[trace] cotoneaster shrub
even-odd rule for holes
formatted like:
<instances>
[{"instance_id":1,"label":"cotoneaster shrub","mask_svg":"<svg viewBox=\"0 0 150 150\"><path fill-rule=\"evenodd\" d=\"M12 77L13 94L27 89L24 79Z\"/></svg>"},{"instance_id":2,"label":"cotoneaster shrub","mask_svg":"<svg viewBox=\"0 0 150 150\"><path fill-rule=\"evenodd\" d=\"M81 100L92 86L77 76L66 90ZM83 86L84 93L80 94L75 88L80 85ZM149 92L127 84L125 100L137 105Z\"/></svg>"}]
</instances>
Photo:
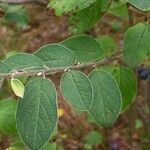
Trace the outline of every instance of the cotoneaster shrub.
<instances>
[{"instance_id":1,"label":"cotoneaster shrub","mask_svg":"<svg viewBox=\"0 0 150 150\"><path fill-rule=\"evenodd\" d=\"M59 43L54 43L46 45L40 48L32 54L26 53L18 53L0 61L0 79L2 83L5 78L9 77L11 80L11 86L14 92L19 98L16 113L16 118L17 128L20 136L26 145L32 150L39 150L45 145L52 136L57 126L58 120L58 107L57 92L55 86L49 78L47 77L58 72L63 72L60 84L61 93L66 101L73 107L78 110L86 112L90 115L98 126L106 128L112 126L115 122L120 114L124 112L133 102L135 99L137 91L137 77L134 70L138 70L138 74L142 79L149 80L150 70L150 25L148 21L143 23L138 23L128 28L124 36L123 46L121 51L118 51L117 45L109 35L97 39L87 35L82 34L71 37ZM68 14L70 18L71 27L74 34L83 33L93 27L107 11L114 14L120 15L119 9L126 11L127 9L127 3L132 5L141 11L145 12L150 10L150 4L149 0L131 0L119 2L108 0L69 0L50 0L48 7L55 10L56 15ZM5 100L0 102L0 106L15 107L16 103L11 106L12 100ZM78 70L91 66L94 68L89 75L85 74ZM126 66L111 62L122 58ZM26 83L24 84L17 78L23 76L28 77ZM0 111L0 115L4 114L7 109L3 108ZM0 126L4 126L5 122L1 121ZM6 132L10 130L4 127ZM0 117L3 121L3 116Z\"/></svg>"}]
</instances>

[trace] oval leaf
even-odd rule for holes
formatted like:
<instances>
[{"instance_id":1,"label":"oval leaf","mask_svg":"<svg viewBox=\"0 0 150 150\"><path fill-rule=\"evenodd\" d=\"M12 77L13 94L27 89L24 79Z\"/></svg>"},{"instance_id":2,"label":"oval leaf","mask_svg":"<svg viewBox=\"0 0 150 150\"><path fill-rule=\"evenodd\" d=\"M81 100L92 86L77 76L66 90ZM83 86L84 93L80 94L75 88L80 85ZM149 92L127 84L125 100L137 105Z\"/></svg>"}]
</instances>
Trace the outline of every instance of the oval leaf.
<instances>
[{"instance_id":1,"label":"oval leaf","mask_svg":"<svg viewBox=\"0 0 150 150\"><path fill-rule=\"evenodd\" d=\"M78 36L75 36L65 40L65 41L62 42L62 44L69 48L75 55L76 57L76 61L79 62L83 63L87 62L91 62L97 60L101 58L103 54L103 51L100 45L96 40L97 39L95 39L90 36L82 35Z\"/></svg>"},{"instance_id":2,"label":"oval leaf","mask_svg":"<svg viewBox=\"0 0 150 150\"><path fill-rule=\"evenodd\" d=\"M36 70L44 68L44 65L42 61L37 57L32 54L24 53L19 53L17 54L16 54L5 59L4 61L8 66L14 70L18 71L27 70Z\"/></svg>"},{"instance_id":3,"label":"oval leaf","mask_svg":"<svg viewBox=\"0 0 150 150\"><path fill-rule=\"evenodd\" d=\"M116 80L118 84L121 91L122 97L122 111L123 111L129 107L133 102L135 99L135 98L137 91L137 82L136 77L133 71L129 68L122 66L108 66L102 69L106 69L109 73L111 73Z\"/></svg>"},{"instance_id":4,"label":"oval leaf","mask_svg":"<svg viewBox=\"0 0 150 150\"><path fill-rule=\"evenodd\" d=\"M56 93L55 88L51 81L47 79L38 78L33 80L26 85L25 89L24 98L19 100L16 117L17 119L17 124L18 130L24 142L30 149L35 150L39 149L44 146L44 145L49 139L52 135L55 129L57 122L58 119L57 110Z\"/></svg>"},{"instance_id":5,"label":"oval leaf","mask_svg":"<svg viewBox=\"0 0 150 150\"><path fill-rule=\"evenodd\" d=\"M68 102L73 106L79 110L83 111L87 111L91 106L93 101L93 91L92 86L90 80L87 78L88 77L81 72L79 71L70 71L66 73L65 73L62 78L61 81L61 90L62 94L66 100Z\"/></svg>"},{"instance_id":6,"label":"oval leaf","mask_svg":"<svg viewBox=\"0 0 150 150\"><path fill-rule=\"evenodd\" d=\"M17 96L23 98L24 93L25 89L24 85L23 84L20 80L16 79L13 79L12 77L11 82L11 86L13 90L16 95Z\"/></svg>"},{"instance_id":7,"label":"oval leaf","mask_svg":"<svg viewBox=\"0 0 150 150\"><path fill-rule=\"evenodd\" d=\"M46 66L51 67L63 67L67 66L72 65L75 63L75 55L66 47L60 44L49 44L47 45L46 45L42 47L37 51L36 51L34 55L41 59L44 63Z\"/></svg>"},{"instance_id":8,"label":"oval leaf","mask_svg":"<svg viewBox=\"0 0 150 150\"><path fill-rule=\"evenodd\" d=\"M124 41L124 46L123 50L124 50L123 54L125 62L131 67L135 68L136 67L142 63L143 63L143 61L147 59L150 52L150 25L146 24L138 23L140 24L138 24L134 26L129 28L125 36Z\"/></svg>"},{"instance_id":9,"label":"oval leaf","mask_svg":"<svg viewBox=\"0 0 150 150\"><path fill-rule=\"evenodd\" d=\"M90 114L98 125L103 127L107 127L112 126L115 121L119 115L121 109L122 101L121 93L119 89L118 85L116 81L111 74L103 70L99 70L101 71L93 71L89 76L90 79L92 83L94 91L94 95L93 104L90 110L89 111Z\"/></svg>"},{"instance_id":10,"label":"oval leaf","mask_svg":"<svg viewBox=\"0 0 150 150\"><path fill-rule=\"evenodd\" d=\"M17 103L15 100L11 99L4 99L6 100L1 100L0 103L0 133L3 134L17 134L16 122L15 115L16 111Z\"/></svg>"},{"instance_id":11,"label":"oval leaf","mask_svg":"<svg viewBox=\"0 0 150 150\"><path fill-rule=\"evenodd\" d=\"M128 0L129 4L130 3L139 9L143 11L147 11L150 10L150 0Z\"/></svg>"}]
</instances>

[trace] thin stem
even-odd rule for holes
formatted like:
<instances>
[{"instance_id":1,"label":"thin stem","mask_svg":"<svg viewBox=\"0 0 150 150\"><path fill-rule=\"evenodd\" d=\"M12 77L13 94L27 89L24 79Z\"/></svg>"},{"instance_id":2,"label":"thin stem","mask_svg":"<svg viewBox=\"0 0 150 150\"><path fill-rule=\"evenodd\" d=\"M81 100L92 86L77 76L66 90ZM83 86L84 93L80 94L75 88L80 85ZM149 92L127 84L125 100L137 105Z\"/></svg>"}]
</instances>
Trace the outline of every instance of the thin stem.
<instances>
[{"instance_id":1,"label":"thin stem","mask_svg":"<svg viewBox=\"0 0 150 150\"><path fill-rule=\"evenodd\" d=\"M104 65L109 63L113 61L114 60L118 59L122 56L121 55L120 51L119 51L112 56L105 59L104 59L94 62L87 63L83 64L79 64L72 66L62 67L52 68L48 68L41 70L33 70L17 71L15 70L9 73L0 73L0 76L6 78L12 77L13 75L13 77L28 76L33 76L37 75L41 73L47 75L56 74L54 73L63 72L65 70L76 70L84 68L91 66L92 66L96 67L94 66Z\"/></svg>"}]
</instances>

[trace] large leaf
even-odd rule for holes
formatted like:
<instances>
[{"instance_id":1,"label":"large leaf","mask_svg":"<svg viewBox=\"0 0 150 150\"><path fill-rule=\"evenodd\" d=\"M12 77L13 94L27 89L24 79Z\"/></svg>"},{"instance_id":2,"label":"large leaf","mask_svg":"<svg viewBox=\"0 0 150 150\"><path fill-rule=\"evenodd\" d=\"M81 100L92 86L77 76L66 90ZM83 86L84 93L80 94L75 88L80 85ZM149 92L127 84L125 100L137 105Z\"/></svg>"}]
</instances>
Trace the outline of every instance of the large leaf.
<instances>
[{"instance_id":1,"label":"large leaf","mask_svg":"<svg viewBox=\"0 0 150 150\"><path fill-rule=\"evenodd\" d=\"M122 97L122 111L129 107L133 102L135 99L135 98L137 91L137 82L136 77L133 71L129 68L122 66L109 66L102 68L105 69L110 73L112 74L110 75L113 75L117 82L121 91Z\"/></svg>"},{"instance_id":2,"label":"large leaf","mask_svg":"<svg viewBox=\"0 0 150 150\"><path fill-rule=\"evenodd\" d=\"M39 149L44 146L44 145L49 139L52 135L55 129L57 122L58 117L57 116L57 109L56 92L54 86L50 80L46 79L39 78L31 81L26 85L25 89L24 98L19 100L16 117L17 119L17 125L20 135L24 142L30 149L35 150Z\"/></svg>"},{"instance_id":3,"label":"large leaf","mask_svg":"<svg viewBox=\"0 0 150 150\"><path fill-rule=\"evenodd\" d=\"M150 0L128 0L129 4L130 3L139 9L143 11L147 11L150 10Z\"/></svg>"},{"instance_id":4,"label":"large leaf","mask_svg":"<svg viewBox=\"0 0 150 150\"><path fill-rule=\"evenodd\" d=\"M49 44L47 45L46 45L42 47L37 51L36 51L34 55L35 55L41 59L44 63L46 66L51 67L63 67L67 66L72 65L75 63L75 57L73 53L66 47L60 44Z\"/></svg>"},{"instance_id":5,"label":"large leaf","mask_svg":"<svg viewBox=\"0 0 150 150\"><path fill-rule=\"evenodd\" d=\"M94 95L93 104L90 110L89 111L90 114L98 125L104 127L108 127L112 126L115 121L119 115L120 111L121 111L122 101L121 93L119 89L118 85L116 81L112 75L106 71L102 70L97 70L99 71L93 71L89 76L90 79L92 83L94 91Z\"/></svg>"},{"instance_id":6,"label":"large leaf","mask_svg":"<svg viewBox=\"0 0 150 150\"><path fill-rule=\"evenodd\" d=\"M93 91L92 86L90 80L87 78L88 77L81 72L79 71L70 71L66 73L65 73L62 78L61 81L61 90L62 94L66 100L68 102L73 106L79 110L83 111L87 111L91 106L93 101Z\"/></svg>"},{"instance_id":7,"label":"large leaf","mask_svg":"<svg viewBox=\"0 0 150 150\"><path fill-rule=\"evenodd\" d=\"M78 35L80 36L75 36L65 40L65 41L62 42L62 44L69 48L69 49L73 51L76 57L76 61L79 62L83 63L88 62L94 61L100 59L102 57L103 53L103 51L100 45L95 39L90 36L82 35Z\"/></svg>"},{"instance_id":8,"label":"large leaf","mask_svg":"<svg viewBox=\"0 0 150 150\"><path fill-rule=\"evenodd\" d=\"M143 63L143 61L147 59L150 52L150 25L148 24L144 24L140 23L132 27L130 27L126 33L124 40L124 49L123 53L125 62L131 67L135 68L136 67L142 63Z\"/></svg>"},{"instance_id":9,"label":"large leaf","mask_svg":"<svg viewBox=\"0 0 150 150\"><path fill-rule=\"evenodd\" d=\"M17 134L16 124L15 115L17 104L17 102L15 100L11 99L4 99L6 100L1 100L0 103L0 133L3 134Z\"/></svg>"},{"instance_id":10,"label":"large leaf","mask_svg":"<svg viewBox=\"0 0 150 150\"><path fill-rule=\"evenodd\" d=\"M55 11L56 15L60 16L62 13L75 12L77 12L89 6L93 3L97 1L98 0L77 0L79 1L75 0L68 0L70 1L66 0L51 0L49 4L49 7L53 8Z\"/></svg>"},{"instance_id":11,"label":"large leaf","mask_svg":"<svg viewBox=\"0 0 150 150\"><path fill-rule=\"evenodd\" d=\"M78 33L84 33L84 32L89 30L92 27L98 22L102 15L101 14L101 10L102 10L100 1L98 1L94 3L90 6L84 9L79 12L72 14L69 19L71 25L71 29L75 34ZM87 16L89 17L86 17Z\"/></svg>"},{"instance_id":12,"label":"large leaf","mask_svg":"<svg viewBox=\"0 0 150 150\"><path fill-rule=\"evenodd\" d=\"M37 57L32 54L24 53L19 53L17 54L16 54L5 59L4 62L10 67L14 70L18 71L19 69L19 71L26 70L36 70L44 68L44 65L42 61Z\"/></svg>"}]
</instances>

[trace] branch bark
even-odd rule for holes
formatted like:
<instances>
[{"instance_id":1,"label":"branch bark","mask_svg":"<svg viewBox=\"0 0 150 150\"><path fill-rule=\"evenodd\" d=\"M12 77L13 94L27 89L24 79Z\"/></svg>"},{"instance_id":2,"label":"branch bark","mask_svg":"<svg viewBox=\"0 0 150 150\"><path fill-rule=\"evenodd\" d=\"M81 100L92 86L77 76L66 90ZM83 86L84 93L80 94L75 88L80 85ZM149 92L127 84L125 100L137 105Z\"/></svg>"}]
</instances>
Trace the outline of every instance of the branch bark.
<instances>
[{"instance_id":1,"label":"branch bark","mask_svg":"<svg viewBox=\"0 0 150 150\"><path fill-rule=\"evenodd\" d=\"M46 6L48 4L48 0L0 0L0 3L4 2L3 3L17 4L31 3L35 3Z\"/></svg>"},{"instance_id":2,"label":"branch bark","mask_svg":"<svg viewBox=\"0 0 150 150\"><path fill-rule=\"evenodd\" d=\"M92 62L83 64L79 64L72 66L65 67L49 68L41 70L33 70L17 71L12 71L14 72L0 74L1 77L8 78L14 77L27 76L34 76L43 74L46 75L50 75L60 72L64 72L66 70L77 70L88 67L92 66L97 67L95 66L100 66L110 63L114 60L116 60L120 59L121 55L121 52L119 51L117 52L112 56L108 58L100 60L96 62Z\"/></svg>"}]
</instances>

